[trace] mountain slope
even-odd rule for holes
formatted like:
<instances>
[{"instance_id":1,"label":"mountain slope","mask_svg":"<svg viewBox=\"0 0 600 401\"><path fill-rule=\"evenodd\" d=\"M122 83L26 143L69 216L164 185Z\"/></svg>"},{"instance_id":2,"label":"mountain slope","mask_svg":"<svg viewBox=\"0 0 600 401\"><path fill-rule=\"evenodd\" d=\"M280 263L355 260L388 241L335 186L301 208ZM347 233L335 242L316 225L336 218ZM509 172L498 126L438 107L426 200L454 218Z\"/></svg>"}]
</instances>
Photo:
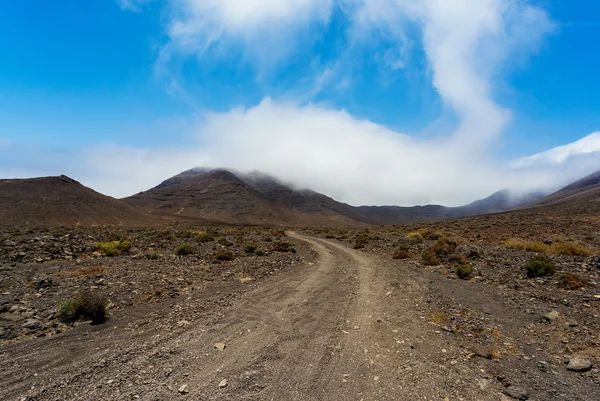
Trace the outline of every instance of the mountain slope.
<instances>
[{"instance_id":1,"label":"mountain slope","mask_svg":"<svg viewBox=\"0 0 600 401\"><path fill-rule=\"evenodd\" d=\"M551 205L567 201L576 202L589 202L600 201L600 170L599 170L573 183L537 202L536 205Z\"/></svg>"},{"instance_id":2,"label":"mountain slope","mask_svg":"<svg viewBox=\"0 0 600 401\"><path fill-rule=\"evenodd\" d=\"M523 197L512 196L508 191L501 191L487 198L465 206L455 208L433 205L409 207L387 206L368 206L354 207L311 190L299 189L284 183L271 176L256 172L248 174L235 173L222 169L207 169L197 168L184 172L165 181L156 187L125 199L130 204L148 213L191 218L200 218L216 222L232 224L303 225L325 225L352 226L370 224L394 224L440 220L508 210L539 199L540 195L530 195Z\"/></svg>"},{"instance_id":3,"label":"mountain slope","mask_svg":"<svg viewBox=\"0 0 600 401\"><path fill-rule=\"evenodd\" d=\"M0 222L5 225L103 225L107 224L140 225L148 225L156 223L156 218L150 216L143 213L124 202L101 194L66 176L62 175L55 177L47 177L27 179L0 179Z\"/></svg>"},{"instance_id":4,"label":"mountain slope","mask_svg":"<svg viewBox=\"0 0 600 401\"><path fill-rule=\"evenodd\" d=\"M476 201L468 205L457 207L449 207L438 205L432 205L405 207L395 206L362 206L357 208L364 218L375 224L399 224L424 222L465 217L500 212L516 208L533 202L543 197L542 193L531 193L517 196L505 190L499 191L484 199Z\"/></svg>"}]
</instances>

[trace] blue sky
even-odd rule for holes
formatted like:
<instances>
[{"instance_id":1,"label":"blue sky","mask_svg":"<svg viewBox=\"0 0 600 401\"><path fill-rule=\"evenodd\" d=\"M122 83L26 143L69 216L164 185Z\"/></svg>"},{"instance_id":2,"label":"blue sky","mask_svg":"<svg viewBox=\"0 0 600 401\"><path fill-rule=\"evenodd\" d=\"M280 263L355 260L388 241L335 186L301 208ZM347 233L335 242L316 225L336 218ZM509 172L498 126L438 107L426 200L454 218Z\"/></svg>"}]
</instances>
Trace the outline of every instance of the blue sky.
<instances>
[{"instance_id":1,"label":"blue sky","mask_svg":"<svg viewBox=\"0 0 600 401\"><path fill-rule=\"evenodd\" d=\"M506 172L526 157L580 140L600 129L600 78L600 3L590 0L570 2L559 0L522 1L482 0L475 9L470 1L455 0L449 8L437 0L291 0L275 5L267 0L104 0L92 1L64 0L61 5L43 0L6 3L0 15L0 171L5 176L68 174L104 193L122 197L155 184L182 169L203 164L263 170L303 186L310 186L350 203L462 203L494 190L493 185L480 185L484 173L472 175L461 191L431 190L431 183L446 177L434 167L412 179L399 178L407 167L396 159L416 154L433 155L451 165L454 177L474 170L502 172L495 185L524 188L522 181L540 180L540 186L557 186L600 165L594 163L595 141L587 141L587 151L567 149L567 154L518 172ZM584 159L555 181L562 162L584 154ZM364 178L381 170L388 172L371 186L360 185ZM319 133L320 144L301 130L304 124ZM379 146L398 147L397 156L385 154ZM120 177L119 168L134 172L129 180ZM458 159L476 153L472 166ZM335 142L355 141L344 146L341 156ZM285 114L294 126L276 119ZM375 163L380 170L364 170ZM385 146L390 135L394 145Z\"/></svg>"}]
</instances>

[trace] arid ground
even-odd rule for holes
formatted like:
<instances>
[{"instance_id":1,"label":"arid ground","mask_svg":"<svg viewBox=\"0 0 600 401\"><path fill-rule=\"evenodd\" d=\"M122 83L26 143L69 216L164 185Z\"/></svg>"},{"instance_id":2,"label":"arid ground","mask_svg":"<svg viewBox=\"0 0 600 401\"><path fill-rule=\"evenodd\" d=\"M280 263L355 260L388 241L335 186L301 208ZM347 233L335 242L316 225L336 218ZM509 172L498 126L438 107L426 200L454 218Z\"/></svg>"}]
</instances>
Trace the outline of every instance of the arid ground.
<instances>
[{"instance_id":1,"label":"arid ground","mask_svg":"<svg viewBox=\"0 0 600 401\"><path fill-rule=\"evenodd\" d=\"M548 400L600 400L600 287L600 259L596 256L600 240L600 228L596 222L568 227L569 235L562 233L560 224L527 230L508 214L413 226L393 226L364 229L297 229L245 228L161 229L87 228L5 229L0 240L0 339L0 398L8 400L224 399L237 400L490 400L513 399ZM108 321L94 325L84 319L69 323L60 322L56 309L61 302L83 292L107 299ZM524 267L536 254L547 254L556 269L553 274L529 279ZM109 257L97 244L129 240L131 247ZM472 271L458 279L459 266L472 266ZM216 253L232 252L220 262ZM517 227L523 235L505 234ZM433 262L423 255L438 256Z\"/></svg>"}]
</instances>

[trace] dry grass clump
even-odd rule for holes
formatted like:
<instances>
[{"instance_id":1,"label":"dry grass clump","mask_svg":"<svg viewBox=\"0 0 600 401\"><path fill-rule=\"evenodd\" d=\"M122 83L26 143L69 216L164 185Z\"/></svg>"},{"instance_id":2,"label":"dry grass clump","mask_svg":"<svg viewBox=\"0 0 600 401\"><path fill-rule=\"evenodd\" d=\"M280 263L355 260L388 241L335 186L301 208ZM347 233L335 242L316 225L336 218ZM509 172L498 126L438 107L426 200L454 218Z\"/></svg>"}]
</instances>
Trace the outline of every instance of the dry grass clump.
<instances>
[{"instance_id":1,"label":"dry grass clump","mask_svg":"<svg viewBox=\"0 0 600 401\"><path fill-rule=\"evenodd\" d=\"M214 241L214 236L206 232L198 232L196 236L196 240L200 243L205 243L209 242Z\"/></svg>"},{"instance_id":2,"label":"dry grass clump","mask_svg":"<svg viewBox=\"0 0 600 401\"><path fill-rule=\"evenodd\" d=\"M124 252L126 252L130 250L132 246L132 242L125 240L119 240L115 241L103 242L98 242L96 245L97 250L103 253L107 256L113 257L116 256L120 256Z\"/></svg>"},{"instance_id":3,"label":"dry grass clump","mask_svg":"<svg viewBox=\"0 0 600 401\"><path fill-rule=\"evenodd\" d=\"M565 273L560 276L559 281L559 286L566 289L571 290L578 290L584 288L588 281L583 277L579 275L572 273Z\"/></svg>"},{"instance_id":4,"label":"dry grass clump","mask_svg":"<svg viewBox=\"0 0 600 401\"><path fill-rule=\"evenodd\" d=\"M292 244L288 242L282 241L277 241L272 244L271 248L273 251L280 252L287 252L296 253L296 250Z\"/></svg>"},{"instance_id":5,"label":"dry grass clump","mask_svg":"<svg viewBox=\"0 0 600 401\"><path fill-rule=\"evenodd\" d=\"M369 244L370 243L370 239L368 235L363 233L357 235L354 239L353 246L354 249L361 249L365 247L365 245Z\"/></svg>"},{"instance_id":6,"label":"dry grass clump","mask_svg":"<svg viewBox=\"0 0 600 401\"><path fill-rule=\"evenodd\" d=\"M589 249L582 245L576 243L566 242L547 243L538 241L526 241L519 239L511 239L505 242L505 245L514 249L527 251L531 252L562 255L571 256L581 256L585 257L590 256L593 254Z\"/></svg>"},{"instance_id":7,"label":"dry grass clump","mask_svg":"<svg viewBox=\"0 0 600 401\"><path fill-rule=\"evenodd\" d=\"M401 249L399 249L395 251L392 256L393 259L406 259L410 257L410 255L408 251Z\"/></svg>"},{"instance_id":8,"label":"dry grass clump","mask_svg":"<svg viewBox=\"0 0 600 401\"><path fill-rule=\"evenodd\" d=\"M215 252L213 255L213 259L219 261L230 261L234 259L234 255L232 251L228 250L222 250Z\"/></svg>"},{"instance_id":9,"label":"dry grass clump","mask_svg":"<svg viewBox=\"0 0 600 401\"><path fill-rule=\"evenodd\" d=\"M422 235L418 232L411 232L406 235L406 239L407 239L415 243L418 243L423 242L424 239Z\"/></svg>"}]
</instances>

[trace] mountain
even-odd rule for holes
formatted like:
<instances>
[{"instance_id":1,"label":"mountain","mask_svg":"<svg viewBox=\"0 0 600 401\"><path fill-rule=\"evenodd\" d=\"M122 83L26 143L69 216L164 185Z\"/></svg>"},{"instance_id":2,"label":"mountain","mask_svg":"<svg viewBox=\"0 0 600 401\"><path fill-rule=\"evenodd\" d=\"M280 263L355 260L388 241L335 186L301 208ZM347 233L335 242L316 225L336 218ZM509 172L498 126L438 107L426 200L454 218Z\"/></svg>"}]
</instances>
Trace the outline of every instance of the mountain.
<instances>
[{"instance_id":1,"label":"mountain","mask_svg":"<svg viewBox=\"0 0 600 401\"><path fill-rule=\"evenodd\" d=\"M467 205L458 207L448 207L440 205L410 206L412 207L388 206L362 206L357 208L364 217L374 224L399 224L425 222L466 217L505 211L525 205L535 201L543 197L543 193L529 193L522 195L516 195L507 190L503 190L497 192L486 198L479 200Z\"/></svg>"},{"instance_id":2,"label":"mountain","mask_svg":"<svg viewBox=\"0 0 600 401\"><path fill-rule=\"evenodd\" d=\"M62 174L61 176L26 179L0 179L0 223L6 225L152 225L156 222L156 218L143 213L124 202L101 194Z\"/></svg>"},{"instance_id":3,"label":"mountain","mask_svg":"<svg viewBox=\"0 0 600 401\"><path fill-rule=\"evenodd\" d=\"M535 206L551 205L569 201L575 203L596 202L600 202L600 170L599 170L579 180L544 198L535 204Z\"/></svg>"},{"instance_id":4,"label":"mountain","mask_svg":"<svg viewBox=\"0 0 600 401\"><path fill-rule=\"evenodd\" d=\"M507 191L501 191L487 198L462 207L448 207L433 205L408 207L388 206L366 206L356 207L343 203L311 190L296 188L271 176L257 172L246 174L236 173L222 169L209 169L197 168L184 172L165 181L156 187L125 199L125 201L147 213L192 218L200 218L216 222L231 224L298 225L325 225L350 226L374 224L394 224L440 220L508 210L538 199L542 196L537 194L520 197L515 197Z\"/></svg>"}]
</instances>

